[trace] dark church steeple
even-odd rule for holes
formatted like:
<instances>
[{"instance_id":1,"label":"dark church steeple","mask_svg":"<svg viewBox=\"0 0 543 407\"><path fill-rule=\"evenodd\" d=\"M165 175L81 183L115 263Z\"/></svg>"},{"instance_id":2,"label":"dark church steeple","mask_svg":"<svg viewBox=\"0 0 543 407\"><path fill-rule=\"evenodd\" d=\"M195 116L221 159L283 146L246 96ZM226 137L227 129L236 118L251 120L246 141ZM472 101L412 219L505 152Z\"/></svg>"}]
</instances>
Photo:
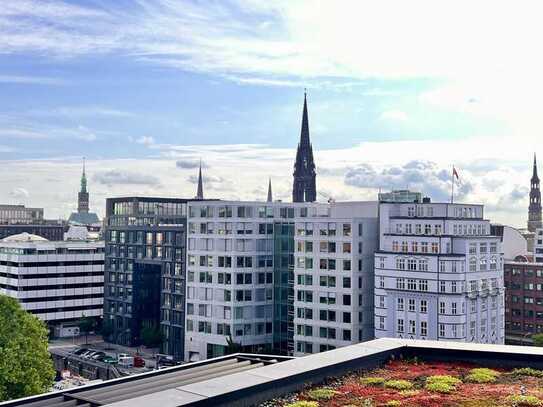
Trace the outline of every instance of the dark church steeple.
<instances>
[{"instance_id":1,"label":"dark church steeple","mask_svg":"<svg viewBox=\"0 0 543 407\"><path fill-rule=\"evenodd\" d=\"M200 160L198 179L197 194L195 198L199 200L203 200L204 199L203 192L203 186L202 169L202 165Z\"/></svg>"},{"instance_id":2,"label":"dark church steeple","mask_svg":"<svg viewBox=\"0 0 543 407\"><path fill-rule=\"evenodd\" d=\"M530 198L529 209L528 230L534 233L536 228L542 228L542 210L541 201L540 182L539 178L537 174L537 168L536 155L534 154L533 168L533 172L531 180Z\"/></svg>"},{"instance_id":3,"label":"dark church steeple","mask_svg":"<svg viewBox=\"0 0 543 407\"><path fill-rule=\"evenodd\" d=\"M311 142L310 141L308 117L307 104L307 94L304 92L304 101L302 121L300 141L297 148L296 159L294 167L293 198L293 202L312 202L316 201L316 173Z\"/></svg>"}]
</instances>

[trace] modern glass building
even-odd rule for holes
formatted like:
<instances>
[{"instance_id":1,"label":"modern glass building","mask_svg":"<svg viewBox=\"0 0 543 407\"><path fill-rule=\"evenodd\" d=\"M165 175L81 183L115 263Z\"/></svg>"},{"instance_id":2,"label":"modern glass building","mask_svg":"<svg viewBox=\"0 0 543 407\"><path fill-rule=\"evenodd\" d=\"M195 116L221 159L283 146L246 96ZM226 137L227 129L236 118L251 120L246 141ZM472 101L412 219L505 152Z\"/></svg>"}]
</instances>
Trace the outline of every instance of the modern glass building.
<instances>
[{"instance_id":1,"label":"modern glass building","mask_svg":"<svg viewBox=\"0 0 543 407\"><path fill-rule=\"evenodd\" d=\"M127 197L106 199L106 205L104 315L104 323L111 327L111 333L106 339L114 343L129 346L138 346L141 342L142 329L160 330L163 340L160 351L182 361L184 353L186 234L187 200L170 198Z\"/></svg>"}]
</instances>

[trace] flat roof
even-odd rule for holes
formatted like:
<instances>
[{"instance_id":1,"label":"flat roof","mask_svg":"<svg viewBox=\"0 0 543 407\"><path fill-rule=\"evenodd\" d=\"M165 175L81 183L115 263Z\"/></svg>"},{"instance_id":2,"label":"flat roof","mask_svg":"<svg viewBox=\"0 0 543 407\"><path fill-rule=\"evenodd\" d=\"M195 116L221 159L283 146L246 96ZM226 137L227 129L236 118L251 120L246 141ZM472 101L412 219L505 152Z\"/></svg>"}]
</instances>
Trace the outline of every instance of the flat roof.
<instances>
[{"instance_id":1,"label":"flat roof","mask_svg":"<svg viewBox=\"0 0 543 407\"><path fill-rule=\"evenodd\" d=\"M25 406L29 407L56 406L61 407L76 406L144 407L151 406L170 407L193 406L229 406L254 405L302 389L308 385L321 383L331 377L343 375L352 371L370 369L380 366L390 359L403 356L408 358L416 356L429 360L474 362L490 367L524 367L543 368L543 348L505 345L478 344L457 342L382 338L300 358L290 358L275 356L236 354L128 377L68 390L1 403L0 406Z\"/></svg>"}]
</instances>

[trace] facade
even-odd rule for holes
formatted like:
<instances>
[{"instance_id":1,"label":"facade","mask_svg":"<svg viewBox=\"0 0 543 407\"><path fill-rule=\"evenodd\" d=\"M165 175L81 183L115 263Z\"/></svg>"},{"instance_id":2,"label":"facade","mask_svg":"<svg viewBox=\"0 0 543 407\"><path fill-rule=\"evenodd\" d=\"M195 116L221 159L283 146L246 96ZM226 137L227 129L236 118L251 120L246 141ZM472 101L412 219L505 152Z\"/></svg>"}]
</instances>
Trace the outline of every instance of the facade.
<instances>
[{"instance_id":1,"label":"facade","mask_svg":"<svg viewBox=\"0 0 543 407\"><path fill-rule=\"evenodd\" d=\"M0 224L35 224L43 222L44 212L44 208L28 208L23 205L0 205Z\"/></svg>"},{"instance_id":2,"label":"facade","mask_svg":"<svg viewBox=\"0 0 543 407\"><path fill-rule=\"evenodd\" d=\"M142 328L160 329L164 340L161 351L182 360L184 353L185 298L186 227L187 200L170 198L157 198L128 197L107 199L106 204L104 316L104 323L110 324L113 332L107 339L112 342L130 346L139 345Z\"/></svg>"},{"instance_id":3,"label":"facade","mask_svg":"<svg viewBox=\"0 0 543 407\"><path fill-rule=\"evenodd\" d=\"M505 305L505 326L506 340L510 343L521 343L519 344L531 343L530 335L537 333L543 333L543 262L528 262L522 255L518 259L506 261L504 267L504 276L506 292Z\"/></svg>"},{"instance_id":4,"label":"facade","mask_svg":"<svg viewBox=\"0 0 543 407\"><path fill-rule=\"evenodd\" d=\"M228 350L229 340L238 345L246 352L288 353L289 343L292 350L292 320L294 228L294 212L301 205L277 202L191 201L189 205L187 264L187 284L186 359L194 361L225 354Z\"/></svg>"},{"instance_id":5,"label":"facade","mask_svg":"<svg viewBox=\"0 0 543 407\"><path fill-rule=\"evenodd\" d=\"M48 241L40 236L24 234L10 236L0 241L0 293L17 299L24 309L34 314L51 326L66 327L74 326L82 316L97 317L102 315L103 303L104 269L104 242L57 242Z\"/></svg>"},{"instance_id":6,"label":"facade","mask_svg":"<svg viewBox=\"0 0 543 407\"><path fill-rule=\"evenodd\" d=\"M60 224L52 225L54 224L0 224L0 239L6 238L6 237L23 233L37 235L51 241L63 241L64 226Z\"/></svg>"},{"instance_id":7,"label":"facade","mask_svg":"<svg viewBox=\"0 0 543 407\"><path fill-rule=\"evenodd\" d=\"M533 245L534 243L533 251L534 261L538 263L543 263L543 228L539 228L534 231L534 236Z\"/></svg>"},{"instance_id":8,"label":"facade","mask_svg":"<svg viewBox=\"0 0 543 407\"><path fill-rule=\"evenodd\" d=\"M89 194L87 188L87 180L85 170L85 165L83 162L83 169L81 179L81 188L78 194L78 201L77 212L72 213L69 218L68 223L75 225L81 225L90 226L94 225L95 227L99 226L100 221L96 213L89 212Z\"/></svg>"},{"instance_id":9,"label":"facade","mask_svg":"<svg viewBox=\"0 0 543 407\"><path fill-rule=\"evenodd\" d=\"M419 203L423 202L422 192L415 192L407 190L392 190L394 191L383 193L379 193L378 198L379 202L401 202L412 203L414 202Z\"/></svg>"},{"instance_id":10,"label":"facade","mask_svg":"<svg viewBox=\"0 0 543 407\"><path fill-rule=\"evenodd\" d=\"M543 227L542 220L541 194L540 189L540 181L537 172L537 166L536 157L534 153L533 172L531 180L530 197L529 209L528 226L528 230L531 232L535 232L536 229Z\"/></svg>"},{"instance_id":11,"label":"facade","mask_svg":"<svg viewBox=\"0 0 543 407\"><path fill-rule=\"evenodd\" d=\"M372 339L374 334L373 317L373 255L377 248L378 234L378 202L336 202L328 204L312 204L299 210L295 225L294 312L294 339L296 356L324 351Z\"/></svg>"},{"instance_id":12,"label":"facade","mask_svg":"<svg viewBox=\"0 0 543 407\"><path fill-rule=\"evenodd\" d=\"M243 351L291 355L318 352L373 338L373 253L377 245L377 203L284 203L280 202L192 201L189 205L188 232L186 359L191 361L224 355L234 343Z\"/></svg>"},{"instance_id":13,"label":"facade","mask_svg":"<svg viewBox=\"0 0 543 407\"><path fill-rule=\"evenodd\" d=\"M500 344L504 342L504 313L503 256L499 237L490 235L490 223L483 218L483 205L473 205L437 203L409 204L404 203L381 203L380 208L380 232L379 249L375 254L375 338L387 337L429 339Z\"/></svg>"},{"instance_id":14,"label":"facade","mask_svg":"<svg viewBox=\"0 0 543 407\"><path fill-rule=\"evenodd\" d=\"M296 159L294 167L293 194L293 202L312 202L316 201L316 167L314 161L312 147L310 140L307 106L307 98L305 93L300 141L297 148Z\"/></svg>"}]
</instances>

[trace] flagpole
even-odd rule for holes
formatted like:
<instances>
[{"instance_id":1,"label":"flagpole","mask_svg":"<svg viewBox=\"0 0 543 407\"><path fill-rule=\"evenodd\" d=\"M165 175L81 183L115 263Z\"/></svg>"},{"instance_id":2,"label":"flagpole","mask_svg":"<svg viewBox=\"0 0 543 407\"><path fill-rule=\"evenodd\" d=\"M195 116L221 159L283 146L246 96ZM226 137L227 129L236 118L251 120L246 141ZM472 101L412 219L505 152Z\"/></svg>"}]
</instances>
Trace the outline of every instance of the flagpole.
<instances>
[{"instance_id":1,"label":"flagpole","mask_svg":"<svg viewBox=\"0 0 543 407\"><path fill-rule=\"evenodd\" d=\"M451 188L451 204L453 204L454 196L454 165L453 168L451 180L452 181Z\"/></svg>"}]
</instances>

